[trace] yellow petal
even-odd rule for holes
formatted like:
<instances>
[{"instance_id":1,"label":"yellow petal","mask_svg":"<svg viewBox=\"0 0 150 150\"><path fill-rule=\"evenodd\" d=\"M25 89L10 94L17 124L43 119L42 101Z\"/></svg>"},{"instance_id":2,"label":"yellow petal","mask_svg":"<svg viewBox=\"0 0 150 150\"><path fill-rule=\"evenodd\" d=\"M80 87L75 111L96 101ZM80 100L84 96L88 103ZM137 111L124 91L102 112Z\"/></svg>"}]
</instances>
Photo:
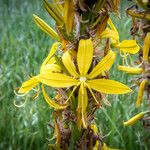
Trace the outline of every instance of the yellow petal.
<instances>
[{"instance_id":1,"label":"yellow petal","mask_svg":"<svg viewBox=\"0 0 150 150\"><path fill-rule=\"evenodd\" d=\"M45 65L41 71L41 74L45 72L51 72L60 73L61 72L61 68L59 66L55 64L48 64L46 65Z\"/></svg>"},{"instance_id":2,"label":"yellow petal","mask_svg":"<svg viewBox=\"0 0 150 150\"><path fill-rule=\"evenodd\" d=\"M118 48L122 51L125 52L133 54L136 54L140 49L140 48L136 42L135 40L125 40L123 41L116 46Z\"/></svg>"},{"instance_id":3,"label":"yellow petal","mask_svg":"<svg viewBox=\"0 0 150 150\"><path fill-rule=\"evenodd\" d=\"M53 0L53 2L57 9L61 12L65 11L64 10L63 6L62 5L59 1L60 0Z\"/></svg>"},{"instance_id":4,"label":"yellow petal","mask_svg":"<svg viewBox=\"0 0 150 150\"><path fill-rule=\"evenodd\" d=\"M97 124L92 123L90 126L92 130L93 130L95 134L98 133L98 129L96 125Z\"/></svg>"},{"instance_id":5,"label":"yellow petal","mask_svg":"<svg viewBox=\"0 0 150 150\"><path fill-rule=\"evenodd\" d=\"M59 42L55 42L52 46L48 55L44 61L41 66L40 72L42 72L43 67L47 64L53 63L56 61L52 60L55 58L52 59L52 57L56 52L58 48L58 46L61 44Z\"/></svg>"},{"instance_id":6,"label":"yellow petal","mask_svg":"<svg viewBox=\"0 0 150 150\"><path fill-rule=\"evenodd\" d=\"M133 117L127 121L123 123L125 127L126 126L129 126L134 124L139 120L144 117L144 116L146 112L142 112L138 114Z\"/></svg>"},{"instance_id":7,"label":"yellow petal","mask_svg":"<svg viewBox=\"0 0 150 150\"><path fill-rule=\"evenodd\" d=\"M77 62L79 71L81 76L82 76L86 75L88 71L92 61L93 53L93 44L91 39L86 39L88 40L81 39L79 42L78 52L77 55Z\"/></svg>"},{"instance_id":8,"label":"yellow petal","mask_svg":"<svg viewBox=\"0 0 150 150\"><path fill-rule=\"evenodd\" d=\"M99 92L100 92L108 94L123 94L128 93L133 91L130 89L130 88L123 84L119 82L111 80L105 79L97 79L93 80L87 81L88 85L93 89Z\"/></svg>"},{"instance_id":9,"label":"yellow petal","mask_svg":"<svg viewBox=\"0 0 150 150\"><path fill-rule=\"evenodd\" d=\"M63 55L62 58L63 63L70 74L75 77L79 77L79 75L76 71L75 67L70 54L67 50Z\"/></svg>"},{"instance_id":10,"label":"yellow petal","mask_svg":"<svg viewBox=\"0 0 150 150\"><path fill-rule=\"evenodd\" d=\"M49 59L46 63L47 64L55 64L56 62L55 57L53 57Z\"/></svg>"},{"instance_id":11,"label":"yellow petal","mask_svg":"<svg viewBox=\"0 0 150 150\"><path fill-rule=\"evenodd\" d=\"M49 149L57 149L59 150L60 148L60 146L59 146L61 143L61 134L60 127L58 123L56 114L54 113L53 112L54 123L55 131L54 129L54 134L56 138L55 145L56 145L55 148L53 147L49 147Z\"/></svg>"},{"instance_id":12,"label":"yellow petal","mask_svg":"<svg viewBox=\"0 0 150 150\"><path fill-rule=\"evenodd\" d=\"M70 99L73 95L73 94L77 88L80 84L80 81L78 84L74 86L68 98L64 103L66 104Z\"/></svg>"},{"instance_id":13,"label":"yellow petal","mask_svg":"<svg viewBox=\"0 0 150 150\"><path fill-rule=\"evenodd\" d=\"M34 20L37 25L46 33L53 39L57 41L59 41L59 37L55 31L44 21L39 17L37 15L33 15Z\"/></svg>"},{"instance_id":14,"label":"yellow petal","mask_svg":"<svg viewBox=\"0 0 150 150\"><path fill-rule=\"evenodd\" d=\"M63 19L61 13L62 12L58 12L60 11L55 7L54 8L53 4L49 3L48 0L44 0L44 6L47 11L51 17L55 20L57 24L62 25L63 23Z\"/></svg>"},{"instance_id":15,"label":"yellow petal","mask_svg":"<svg viewBox=\"0 0 150 150\"><path fill-rule=\"evenodd\" d=\"M120 66L120 64L117 68L118 70L123 71L130 74L140 74L144 71L143 70L142 68L137 68L126 66Z\"/></svg>"},{"instance_id":16,"label":"yellow petal","mask_svg":"<svg viewBox=\"0 0 150 150\"><path fill-rule=\"evenodd\" d=\"M56 109L64 109L68 106L65 104L66 105L61 105L55 102L51 99L49 97L46 92L44 88L44 85L42 85L42 91L44 98L49 105L50 106Z\"/></svg>"},{"instance_id":17,"label":"yellow petal","mask_svg":"<svg viewBox=\"0 0 150 150\"><path fill-rule=\"evenodd\" d=\"M108 28L107 28L102 32L101 37L101 39L106 38L111 38L112 42L111 40L111 43L115 44L119 43L119 36L118 32L117 32L114 30L112 30Z\"/></svg>"},{"instance_id":18,"label":"yellow petal","mask_svg":"<svg viewBox=\"0 0 150 150\"><path fill-rule=\"evenodd\" d=\"M88 79L91 79L99 75L104 71L109 70L113 64L115 59L115 55L116 56L114 52L110 50L110 52L96 65L88 76Z\"/></svg>"},{"instance_id":19,"label":"yellow petal","mask_svg":"<svg viewBox=\"0 0 150 150\"><path fill-rule=\"evenodd\" d=\"M67 33L68 34L72 32L74 17L74 7L73 0L65 0L64 3L64 18L65 26Z\"/></svg>"},{"instance_id":20,"label":"yellow petal","mask_svg":"<svg viewBox=\"0 0 150 150\"><path fill-rule=\"evenodd\" d=\"M97 104L99 104L99 103L92 90L90 86L86 83L85 84L89 90L94 99Z\"/></svg>"},{"instance_id":21,"label":"yellow petal","mask_svg":"<svg viewBox=\"0 0 150 150\"><path fill-rule=\"evenodd\" d=\"M74 79L74 78L71 77L64 74L56 73L52 73L46 72L41 74L38 76L38 77L40 81L41 82L46 85L53 87L63 88L65 87L69 87L75 85L77 85L79 81Z\"/></svg>"},{"instance_id":22,"label":"yellow petal","mask_svg":"<svg viewBox=\"0 0 150 150\"><path fill-rule=\"evenodd\" d=\"M116 149L108 147L104 142L103 145L101 149L102 150L118 150L120 149ZM96 149L95 148L95 150L96 150ZM97 148L97 150L98 150L98 149Z\"/></svg>"},{"instance_id":23,"label":"yellow petal","mask_svg":"<svg viewBox=\"0 0 150 150\"><path fill-rule=\"evenodd\" d=\"M149 61L150 56L149 52L150 54L150 32L148 33L147 34L144 41L143 54L143 58L145 61Z\"/></svg>"},{"instance_id":24,"label":"yellow petal","mask_svg":"<svg viewBox=\"0 0 150 150\"><path fill-rule=\"evenodd\" d=\"M82 117L83 127L86 128L87 128L86 117L86 110L88 103L87 91L84 85L84 83L81 83L78 95L78 110L81 110Z\"/></svg>"},{"instance_id":25,"label":"yellow petal","mask_svg":"<svg viewBox=\"0 0 150 150\"><path fill-rule=\"evenodd\" d=\"M142 99L144 91L145 85L147 81L146 79L142 81L139 87L137 100L136 103L136 107L140 107L141 103L142 103Z\"/></svg>"},{"instance_id":26,"label":"yellow petal","mask_svg":"<svg viewBox=\"0 0 150 150\"><path fill-rule=\"evenodd\" d=\"M36 75L35 77L33 77L27 81L23 82L22 86L21 87L18 92L19 93L27 93L28 92L34 87L38 84L39 84L39 81Z\"/></svg>"},{"instance_id":27,"label":"yellow petal","mask_svg":"<svg viewBox=\"0 0 150 150\"><path fill-rule=\"evenodd\" d=\"M116 28L111 19L110 17L107 22L110 27L110 28L118 33L117 29Z\"/></svg>"}]
</instances>

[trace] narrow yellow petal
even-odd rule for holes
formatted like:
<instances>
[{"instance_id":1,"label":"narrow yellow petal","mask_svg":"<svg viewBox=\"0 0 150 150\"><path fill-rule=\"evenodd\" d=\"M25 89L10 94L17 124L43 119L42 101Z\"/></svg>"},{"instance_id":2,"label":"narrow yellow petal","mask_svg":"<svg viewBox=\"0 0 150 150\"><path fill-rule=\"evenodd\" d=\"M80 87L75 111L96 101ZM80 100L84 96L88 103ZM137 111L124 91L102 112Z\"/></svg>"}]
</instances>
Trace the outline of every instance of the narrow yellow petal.
<instances>
[{"instance_id":1,"label":"narrow yellow petal","mask_svg":"<svg viewBox=\"0 0 150 150\"><path fill-rule=\"evenodd\" d=\"M110 17L107 22L110 27L110 28L118 33L117 29L116 28L111 19Z\"/></svg>"},{"instance_id":2,"label":"narrow yellow petal","mask_svg":"<svg viewBox=\"0 0 150 150\"><path fill-rule=\"evenodd\" d=\"M94 99L97 104L99 104L99 103L92 90L88 84L86 82L85 84L89 90Z\"/></svg>"},{"instance_id":3,"label":"narrow yellow petal","mask_svg":"<svg viewBox=\"0 0 150 150\"><path fill-rule=\"evenodd\" d=\"M144 91L145 85L147 81L146 79L142 81L139 87L137 100L136 103L136 107L140 107L141 103L142 103L142 99Z\"/></svg>"},{"instance_id":4,"label":"narrow yellow petal","mask_svg":"<svg viewBox=\"0 0 150 150\"><path fill-rule=\"evenodd\" d=\"M39 17L38 16L33 14L33 17L36 24L46 33L53 39L57 41L59 41L59 37L55 31L44 21Z\"/></svg>"},{"instance_id":5,"label":"narrow yellow petal","mask_svg":"<svg viewBox=\"0 0 150 150\"><path fill-rule=\"evenodd\" d=\"M44 88L44 85L42 85L42 91L44 98L49 105L50 106L56 109L64 109L68 106L66 104L62 105L59 104L55 102L51 99L50 98L47 94Z\"/></svg>"},{"instance_id":6,"label":"narrow yellow petal","mask_svg":"<svg viewBox=\"0 0 150 150\"><path fill-rule=\"evenodd\" d=\"M112 148L108 147L104 142L103 145L101 149L102 150L118 150L120 149ZM95 148L95 150L96 150L96 149ZM97 148L97 150L98 150L98 149Z\"/></svg>"},{"instance_id":7,"label":"narrow yellow petal","mask_svg":"<svg viewBox=\"0 0 150 150\"><path fill-rule=\"evenodd\" d=\"M61 72L61 68L56 64L49 64L45 65L42 69L40 73L43 74L41 73L47 72L51 72L60 73Z\"/></svg>"},{"instance_id":8,"label":"narrow yellow petal","mask_svg":"<svg viewBox=\"0 0 150 150\"><path fill-rule=\"evenodd\" d=\"M121 51L133 54L136 54L140 49L140 48L136 42L135 40L124 40L115 47L119 48Z\"/></svg>"},{"instance_id":9,"label":"narrow yellow petal","mask_svg":"<svg viewBox=\"0 0 150 150\"><path fill-rule=\"evenodd\" d=\"M98 129L95 123L92 123L90 126L92 130L93 130L95 134L98 133Z\"/></svg>"},{"instance_id":10,"label":"narrow yellow petal","mask_svg":"<svg viewBox=\"0 0 150 150\"><path fill-rule=\"evenodd\" d=\"M60 0L53 0L53 2L57 9L61 12L65 11L64 10L63 6L62 5L59 1Z\"/></svg>"},{"instance_id":11,"label":"narrow yellow petal","mask_svg":"<svg viewBox=\"0 0 150 150\"><path fill-rule=\"evenodd\" d=\"M113 64L115 59L115 55L116 56L114 52L110 50L110 52L96 65L88 76L88 79L91 79L99 75L104 71L109 70Z\"/></svg>"},{"instance_id":12,"label":"narrow yellow petal","mask_svg":"<svg viewBox=\"0 0 150 150\"><path fill-rule=\"evenodd\" d=\"M86 39L88 40L81 39L79 42L78 52L77 55L77 62L79 71L81 76L82 76L86 75L88 71L92 61L93 53L93 44L91 39Z\"/></svg>"},{"instance_id":13,"label":"narrow yellow petal","mask_svg":"<svg viewBox=\"0 0 150 150\"><path fill-rule=\"evenodd\" d=\"M41 82L46 85L53 87L63 88L65 87L69 87L75 85L77 85L79 81L71 77L64 74L56 73L45 72L45 73L40 74L38 77L38 78L40 81Z\"/></svg>"},{"instance_id":14,"label":"narrow yellow petal","mask_svg":"<svg viewBox=\"0 0 150 150\"><path fill-rule=\"evenodd\" d=\"M105 38L109 38L113 41L110 42L113 44L115 44L119 43L119 36L118 32L117 32L114 30L112 30L108 28L106 28L101 34L101 39Z\"/></svg>"},{"instance_id":15,"label":"narrow yellow petal","mask_svg":"<svg viewBox=\"0 0 150 150\"><path fill-rule=\"evenodd\" d=\"M133 117L127 121L123 123L125 127L126 126L129 126L134 124L139 120L144 117L144 116L146 112L142 112L138 114Z\"/></svg>"},{"instance_id":16,"label":"narrow yellow petal","mask_svg":"<svg viewBox=\"0 0 150 150\"><path fill-rule=\"evenodd\" d=\"M62 12L58 12L60 11L55 7L54 8L53 4L49 3L48 0L44 0L44 6L47 11L51 17L55 20L57 24L62 25L63 25L63 19L61 13Z\"/></svg>"},{"instance_id":17,"label":"narrow yellow petal","mask_svg":"<svg viewBox=\"0 0 150 150\"><path fill-rule=\"evenodd\" d=\"M123 84L119 82L107 79L97 79L93 80L87 81L88 85L93 89L99 92L105 93L108 94L123 94L128 93L133 91L130 89L130 88Z\"/></svg>"},{"instance_id":18,"label":"narrow yellow petal","mask_svg":"<svg viewBox=\"0 0 150 150\"><path fill-rule=\"evenodd\" d=\"M69 51L67 51L63 54L62 59L63 63L70 74L75 77L79 77L79 75L76 71L75 67L70 54Z\"/></svg>"},{"instance_id":19,"label":"narrow yellow petal","mask_svg":"<svg viewBox=\"0 0 150 150\"><path fill-rule=\"evenodd\" d=\"M56 62L55 57L52 57L48 60L47 61L45 64L45 65L50 64L55 64Z\"/></svg>"},{"instance_id":20,"label":"narrow yellow petal","mask_svg":"<svg viewBox=\"0 0 150 150\"><path fill-rule=\"evenodd\" d=\"M66 104L70 99L77 88L80 84L80 81L78 84L74 86L68 98L64 103Z\"/></svg>"},{"instance_id":21,"label":"narrow yellow petal","mask_svg":"<svg viewBox=\"0 0 150 150\"><path fill-rule=\"evenodd\" d=\"M21 87L18 92L19 93L27 93L28 92L34 87L38 84L39 84L39 81L36 75L35 77L33 77L27 81L23 82L22 86Z\"/></svg>"},{"instance_id":22,"label":"narrow yellow petal","mask_svg":"<svg viewBox=\"0 0 150 150\"><path fill-rule=\"evenodd\" d=\"M61 142L61 134L60 127L57 120L56 114L53 113L54 123L55 131L54 129L54 134L56 139L55 143L56 147L56 149L60 149L60 146L59 146ZM53 146L53 148L49 147L49 149L55 149Z\"/></svg>"},{"instance_id":23,"label":"narrow yellow petal","mask_svg":"<svg viewBox=\"0 0 150 150\"><path fill-rule=\"evenodd\" d=\"M73 0L65 0L64 3L64 18L65 26L67 33L68 34L72 32L73 25L74 19L74 7Z\"/></svg>"},{"instance_id":24,"label":"narrow yellow petal","mask_svg":"<svg viewBox=\"0 0 150 150\"><path fill-rule=\"evenodd\" d=\"M52 57L56 52L58 48L58 46L61 44L59 42L55 42L52 46L48 55L44 61L41 66L40 72L42 72L43 67L47 64L49 64L54 62L56 61L49 61L53 58Z\"/></svg>"},{"instance_id":25,"label":"narrow yellow petal","mask_svg":"<svg viewBox=\"0 0 150 150\"><path fill-rule=\"evenodd\" d=\"M145 61L149 61L150 57L150 32L148 33L147 34L144 41L143 54L143 58Z\"/></svg>"},{"instance_id":26,"label":"narrow yellow petal","mask_svg":"<svg viewBox=\"0 0 150 150\"><path fill-rule=\"evenodd\" d=\"M144 71L143 70L142 68L137 68L126 66L120 66L120 64L117 68L118 70L123 71L130 74L140 74Z\"/></svg>"},{"instance_id":27,"label":"narrow yellow petal","mask_svg":"<svg viewBox=\"0 0 150 150\"><path fill-rule=\"evenodd\" d=\"M87 91L84 85L84 83L81 83L78 95L78 110L81 110L82 118L83 127L86 128L87 128L86 117L86 110L88 103Z\"/></svg>"}]
</instances>

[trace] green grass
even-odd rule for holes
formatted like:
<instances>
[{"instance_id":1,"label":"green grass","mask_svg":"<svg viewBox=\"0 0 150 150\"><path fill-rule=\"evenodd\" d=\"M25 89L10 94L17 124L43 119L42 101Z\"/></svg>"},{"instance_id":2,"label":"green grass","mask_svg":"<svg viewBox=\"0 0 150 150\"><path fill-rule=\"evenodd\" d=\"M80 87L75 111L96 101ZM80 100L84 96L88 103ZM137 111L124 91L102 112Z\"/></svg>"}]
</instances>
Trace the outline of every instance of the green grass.
<instances>
[{"instance_id":1,"label":"green grass","mask_svg":"<svg viewBox=\"0 0 150 150\"><path fill-rule=\"evenodd\" d=\"M19 86L28 78L28 75L36 75L39 71L40 65L46 56L53 41L40 30L34 23L32 19L32 14L35 13L47 20L47 22L53 26L54 24L45 11L40 0L35 2L27 0L14 0L13 2L10 0L4 0L0 2L0 88L1 86L0 93L0 149L19 150L32 150L34 149L39 150L47 148L48 140L52 137L52 133L48 125L52 118L51 115L52 110L48 106L41 96L34 100L32 100L32 93L25 97L17 97L14 93L14 89ZM101 132L105 137L109 132L109 136L105 138L106 143L112 147L125 148L128 150L146 150L150 149L149 135L140 122L132 127L123 127L122 122L139 111L135 109L136 91L134 94L122 96L108 96L113 107L107 107L107 111L98 110L97 115L97 123ZM129 31L131 23L130 19L125 18L127 17L123 13L122 19L114 18L115 23L121 35L121 39L130 38ZM124 83L131 85L129 82L132 76L129 76L116 70L116 64L121 61L119 59L111 70L111 75L112 79L119 80ZM14 100L18 104L22 104L27 98L27 101L24 107L18 108L14 106ZM144 105L140 110L145 110ZM125 8L122 5L122 10Z\"/></svg>"}]
</instances>

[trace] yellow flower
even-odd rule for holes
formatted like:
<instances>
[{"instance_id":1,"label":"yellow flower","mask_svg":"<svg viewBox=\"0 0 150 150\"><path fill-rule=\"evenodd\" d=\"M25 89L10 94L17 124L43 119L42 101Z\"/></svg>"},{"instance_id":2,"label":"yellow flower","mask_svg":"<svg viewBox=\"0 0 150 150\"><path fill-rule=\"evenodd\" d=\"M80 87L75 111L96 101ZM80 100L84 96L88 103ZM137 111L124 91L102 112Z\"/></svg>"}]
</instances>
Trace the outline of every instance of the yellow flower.
<instances>
[{"instance_id":1,"label":"yellow flower","mask_svg":"<svg viewBox=\"0 0 150 150\"><path fill-rule=\"evenodd\" d=\"M109 17L107 24L108 22L108 24L110 28L107 27L102 33L101 36L102 40L104 38L110 38L111 40L112 45L116 48L121 49L119 50L125 53L127 53L134 54L138 52L140 48L136 42L135 40L123 40L121 43L119 40L119 34L111 19Z\"/></svg>"},{"instance_id":2,"label":"yellow flower","mask_svg":"<svg viewBox=\"0 0 150 150\"><path fill-rule=\"evenodd\" d=\"M62 57L62 61L64 65L70 74L70 76L62 73L58 73L44 72L38 76L40 82L49 86L60 88L62 88L74 86L72 93L76 90L76 88L80 85L79 91L78 94L78 111L82 110L81 111L83 126L85 127L87 126L86 121L86 108L88 104L87 87L97 103L98 103L92 91L92 89L96 91L108 94L122 94L127 93L133 91L125 85L119 82L107 79L98 79L98 75L99 77L104 71L109 70L112 65L113 65L115 57L115 53L111 51L96 65L90 73L89 74L89 69L91 65L93 57L93 44L91 39L86 39L88 40L81 39L79 42L77 57L77 60L78 72L77 72L73 61L69 52L69 51L65 52ZM70 95L69 98L71 97Z\"/></svg>"},{"instance_id":3,"label":"yellow flower","mask_svg":"<svg viewBox=\"0 0 150 150\"><path fill-rule=\"evenodd\" d=\"M134 116L130 119L122 124L124 124L124 126L128 126L133 125L139 120L144 117L144 115L148 112L146 111L144 112L142 112Z\"/></svg>"}]
</instances>

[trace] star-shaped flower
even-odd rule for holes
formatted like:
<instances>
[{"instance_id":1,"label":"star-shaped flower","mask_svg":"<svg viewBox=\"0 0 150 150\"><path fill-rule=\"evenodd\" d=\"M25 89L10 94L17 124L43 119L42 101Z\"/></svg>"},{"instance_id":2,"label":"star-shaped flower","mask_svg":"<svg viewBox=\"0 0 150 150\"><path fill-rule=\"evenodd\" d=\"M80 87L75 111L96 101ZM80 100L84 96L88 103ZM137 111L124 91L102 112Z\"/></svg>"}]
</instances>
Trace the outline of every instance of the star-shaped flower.
<instances>
[{"instance_id":1,"label":"star-shaped flower","mask_svg":"<svg viewBox=\"0 0 150 150\"><path fill-rule=\"evenodd\" d=\"M107 22L109 26L110 27L108 27L102 32L101 36L102 40L104 38L109 38L111 39L111 43L113 46L114 47L119 49L120 51L120 52L133 54L137 53L140 49L140 48L136 42L136 40L124 40L120 42L119 38L119 34L111 19L109 18Z\"/></svg>"},{"instance_id":2,"label":"star-shaped flower","mask_svg":"<svg viewBox=\"0 0 150 150\"><path fill-rule=\"evenodd\" d=\"M70 87L74 86L72 93L75 91L78 86L80 86L78 94L78 110L81 110L83 126L85 127L87 126L86 119L86 110L88 103L88 98L87 89L90 89L89 90L97 103L98 103L92 91L93 90L104 93L109 94L122 94L127 93L133 91L125 85L119 82L107 79L98 78L103 72L110 69L114 62L115 58L115 54L114 52L110 50L110 51L89 73L89 68L91 67L93 56L93 44L91 39L81 39L79 42L77 57L77 68L76 68L73 60L68 50L65 52L62 57L62 61L64 65L70 74L71 75L67 75L63 73L44 72L39 75L38 77L40 81L41 82L46 85L53 87L61 88Z\"/></svg>"}]
</instances>

